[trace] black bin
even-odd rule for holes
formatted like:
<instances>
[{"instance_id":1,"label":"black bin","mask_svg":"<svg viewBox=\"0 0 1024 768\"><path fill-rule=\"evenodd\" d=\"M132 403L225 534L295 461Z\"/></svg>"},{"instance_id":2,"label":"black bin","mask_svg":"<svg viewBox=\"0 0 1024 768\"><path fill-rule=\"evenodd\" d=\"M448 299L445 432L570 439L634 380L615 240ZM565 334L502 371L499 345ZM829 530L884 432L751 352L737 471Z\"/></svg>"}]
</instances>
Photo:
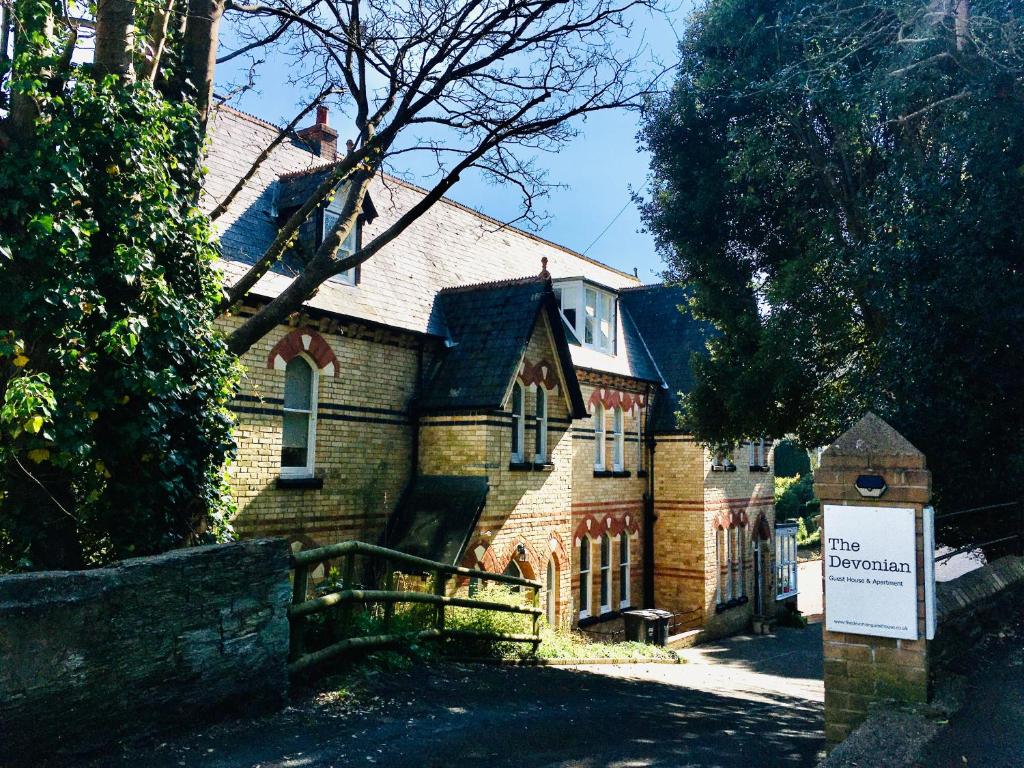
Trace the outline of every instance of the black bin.
<instances>
[{"instance_id":1,"label":"black bin","mask_svg":"<svg viewBox=\"0 0 1024 768\"><path fill-rule=\"evenodd\" d=\"M668 623L672 613L659 609L643 609L626 611L622 613L625 625L625 640L661 646L666 645L668 634Z\"/></svg>"}]
</instances>

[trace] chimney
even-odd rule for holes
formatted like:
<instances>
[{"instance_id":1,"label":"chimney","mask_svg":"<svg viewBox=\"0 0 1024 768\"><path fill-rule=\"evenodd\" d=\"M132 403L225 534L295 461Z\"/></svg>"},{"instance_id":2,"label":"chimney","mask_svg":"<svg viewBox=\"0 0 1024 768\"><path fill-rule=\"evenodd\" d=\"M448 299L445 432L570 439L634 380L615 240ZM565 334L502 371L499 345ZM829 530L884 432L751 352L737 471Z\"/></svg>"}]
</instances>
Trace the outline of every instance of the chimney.
<instances>
[{"instance_id":1,"label":"chimney","mask_svg":"<svg viewBox=\"0 0 1024 768\"><path fill-rule=\"evenodd\" d=\"M326 106L318 105L316 112L316 121L314 125L297 132L298 137L309 146L314 153L325 160L332 162L337 159L337 146L338 132L328 125L328 118L329 112Z\"/></svg>"}]
</instances>

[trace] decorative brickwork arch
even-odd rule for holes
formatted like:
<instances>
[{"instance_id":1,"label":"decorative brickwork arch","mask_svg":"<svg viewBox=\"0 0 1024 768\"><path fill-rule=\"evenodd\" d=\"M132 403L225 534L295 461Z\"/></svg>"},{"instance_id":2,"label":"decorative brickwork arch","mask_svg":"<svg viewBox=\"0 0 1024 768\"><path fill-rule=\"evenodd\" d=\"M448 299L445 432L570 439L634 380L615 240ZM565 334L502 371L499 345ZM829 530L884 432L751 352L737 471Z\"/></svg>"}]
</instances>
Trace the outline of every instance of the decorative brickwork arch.
<instances>
[{"instance_id":1,"label":"decorative brickwork arch","mask_svg":"<svg viewBox=\"0 0 1024 768\"><path fill-rule=\"evenodd\" d=\"M535 363L531 363L528 359L523 359L520 372L520 380L527 386L535 385L542 386L548 390L557 390L559 383L556 368L546 359L541 359Z\"/></svg>"},{"instance_id":2,"label":"decorative brickwork arch","mask_svg":"<svg viewBox=\"0 0 1024 768\"><path fill-rule=\"evenodd\" d=\"M524 577L531 580L536 580L543 571L545 564L536 550L528 541L520 540L509 543L502 547L500 553L495 556L496 566L493 572L502 573L514 558ZM525 551L525 560L518 555L518 550L521 545Z\"/></svg>"},{"instance_id":3,"label":"decorative brickwork arch","mask_svg":"<svg viewBox=\"0 0 1024 768\"><path fill-rule=\"evenodd\" d=\"M563 540L557 531L552 531L549 537L548 544L548 551L555 559L556 564L560 567L567 560L567 556Z\"/></svg>"},{"instance_id":4,"label":"decorative brickwork arch","mask_svg":"<svg viewBox=\"0 0 1024 768\"><path fill-rule=\"evenodd\" d=\"M625 412L632 412L634 407L642 408L646 406L646 397L642 394L627 393L603 388L597 388L592 392L587 405L588 411L592 413L596 404L601 403L606 409L610 410L620 405Z\"/></svg>"},{"instance_id":5,"label":"decorative brickwork arch","mask_svg":"<svg viewBox=\"0 0 1024 768\"><path fill-rule=\"evenodd\" d=\"M266 367L283 371L288 362L300 354L305 354L312 359L323 375L335 377L339 375L339 365L336 357L330 346L318 332L305 328L292 330L276 343L269 353Z\"/></svg>"},{"instance_id":6,"label":"decorative brickwork arch","mask_svg":"<svg viewBox=\"0 0 1024 768\"><path fill-rule=\"evenodd\" d=\"M634 514L628 512L621 515L606 514L599 519L591 514L585 515L578 525L574 533L574 546L578 546L585 535L595 540L605 533L614 538L624 531L636 535L639 531L639 522Z\"/></svg>"},{"instance_id":7,"label":"decorative brickwork arch","mask_svg":"<svg viewBox=\"0 0 1024 768\"><path fill-rule=\"evenodd\" d=\"M749 526L749 518L745 509L727 509L717 513L712 523L713 528L721 530L732 529L737 527L741 527L745 528Z\"/></svg>"}]
</instances>

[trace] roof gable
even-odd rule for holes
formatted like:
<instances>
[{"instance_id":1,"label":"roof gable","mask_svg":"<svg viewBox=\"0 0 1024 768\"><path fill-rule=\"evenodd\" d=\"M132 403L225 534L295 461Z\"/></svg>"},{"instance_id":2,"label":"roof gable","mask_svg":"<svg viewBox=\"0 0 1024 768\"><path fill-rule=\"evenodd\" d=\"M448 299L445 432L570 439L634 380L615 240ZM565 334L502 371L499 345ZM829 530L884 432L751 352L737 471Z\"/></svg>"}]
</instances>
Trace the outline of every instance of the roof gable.
<instances>
[{"instance_id":1,"label":"roof gable","mask_svg":"<svg viewBox=\"0 0 1024 768\"><path fill-rule=\"evenodd\" d=\"M685 289L678 285L653 285L621 291L620 301L630 322L635 325L644 344L667 387L656 399L651 418L651 429L655 432L677 432L676 414L680 407L679 392L686 393L692 390L694 382L690 360L693 353L704 353L706 339L714 332L710 325L695 320L685 307L688 297Z\"/></svg>"},{"instance_id":2,"label":"roof gable","mask_svg":"<svg viewBox=\"0 0 1024 768\"><path fill-rule=\"evenodd\" d=\"M419 406L424 411L500 410L517 372L542 312L550 332L571 411L577 419L585 414L585 408L549 280L529 278L520 280L442 290L437 296L437 309L443 317L450 335L450 344L444 351Z\"/></svg>"}]
</instances>

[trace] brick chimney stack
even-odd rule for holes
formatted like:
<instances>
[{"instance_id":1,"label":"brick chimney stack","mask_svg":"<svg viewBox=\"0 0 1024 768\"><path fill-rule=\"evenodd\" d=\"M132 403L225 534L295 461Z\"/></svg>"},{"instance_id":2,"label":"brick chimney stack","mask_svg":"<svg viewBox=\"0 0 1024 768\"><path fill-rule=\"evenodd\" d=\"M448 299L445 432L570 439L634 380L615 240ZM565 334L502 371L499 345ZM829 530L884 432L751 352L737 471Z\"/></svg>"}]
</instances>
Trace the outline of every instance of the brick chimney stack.
<instances>
[{"instance_id":1,"label":"brick chimney stack","mask_svg":"<svg viewBox=\"0 0 1024 768\"><path fill-rule=\"evenodd\" d=\"M298 137L309 146L312 151L325 160L334 162L337 158L337 150L338 132L329 126L328 121L329 111L326 106L318 105L316 112L316 121L314 125L297 132Z\"/></svg>"}]
</instances>

